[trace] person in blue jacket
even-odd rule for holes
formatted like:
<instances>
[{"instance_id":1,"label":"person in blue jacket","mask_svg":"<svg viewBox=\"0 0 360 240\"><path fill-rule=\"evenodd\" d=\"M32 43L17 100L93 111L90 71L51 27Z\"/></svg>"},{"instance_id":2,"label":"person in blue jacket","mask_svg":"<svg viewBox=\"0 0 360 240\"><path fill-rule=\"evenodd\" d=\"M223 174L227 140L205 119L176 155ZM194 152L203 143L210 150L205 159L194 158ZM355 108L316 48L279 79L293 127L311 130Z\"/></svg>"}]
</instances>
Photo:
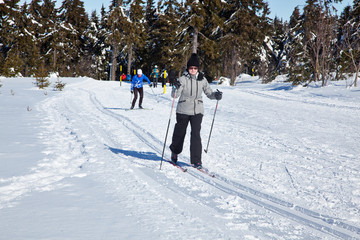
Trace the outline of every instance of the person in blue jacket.
<instances>
[{"instance_id":1,"label":"person in blue jacket","mask_svg":"<svg viewBox=\"0 0 360 240\"><path fill-rule=\"evenodd\" d=\"M134 93L134 96L130 110L131 109L133 109L137 100L138 92L140 96L139 103L139 108L142 109L143 93L143 81L144 79L148 82L150 87L152 87L151 81L150 81L148 77L143 74L141 69L139 69L138 68L137 73L132 79L131 88L131 93Z\"/></svg>"}]
</instances>

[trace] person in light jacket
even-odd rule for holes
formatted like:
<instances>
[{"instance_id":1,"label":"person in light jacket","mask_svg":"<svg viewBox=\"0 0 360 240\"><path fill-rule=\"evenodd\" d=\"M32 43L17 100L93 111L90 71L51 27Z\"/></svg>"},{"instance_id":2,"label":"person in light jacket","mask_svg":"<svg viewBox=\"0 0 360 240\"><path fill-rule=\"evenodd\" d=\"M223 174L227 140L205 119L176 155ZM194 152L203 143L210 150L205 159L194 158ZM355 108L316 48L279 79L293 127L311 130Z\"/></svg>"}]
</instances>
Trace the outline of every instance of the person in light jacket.
<instances>
[{"instance_id":1,"label":"person in light jacket","mask_svg":"<svg viewBox=\"0 0 360 240\"><path fill-rule=\"evenodd\" d=\"M176 98L180 97L177 105L176 114L176 122L172 138L172 142L170 146L171 152L171 161L176 163L178 159L178 156L182 151L187 128L189 121L191 126L190 149L190 155L191 165L196 168L202 168L202 162L201 158L202 154L202 146L200 133L202 120L204 111L202 96L203 91L209 99L221 100L222 96L222 91L213 92L207 80L202 72L199 72L200 62L197 54L193 53L187 63L187 69L179 79L180 80L175 81L171 96Z\"/></svg>"}]
</instances>

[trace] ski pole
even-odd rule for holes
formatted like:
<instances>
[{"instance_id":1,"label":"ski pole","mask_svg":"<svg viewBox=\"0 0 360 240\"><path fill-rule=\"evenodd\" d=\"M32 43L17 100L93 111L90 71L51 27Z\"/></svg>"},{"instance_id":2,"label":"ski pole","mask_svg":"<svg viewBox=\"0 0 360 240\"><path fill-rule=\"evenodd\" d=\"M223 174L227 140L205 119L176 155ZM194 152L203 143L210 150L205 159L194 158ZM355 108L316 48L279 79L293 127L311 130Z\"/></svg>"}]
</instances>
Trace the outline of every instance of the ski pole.
<instances>
[{"instance_id":1,"label":"ski pole","mask_svg":"<svg viewBox=\"0 0 360 240\"><path fill-rule=\"evenodd\" d=\"M212 123L209 136L207 144L207 148L204 150L206 154L208 151L208 149L211 135L213 127L215 116L216 113L219 100L217 100L216 106L214 112ZM218 89L217 91L219 91Z\"/></svg>"},{"instance_id":2,"label":"ski pole","mask_svg":"<svg viewBox=\"0 0 360 240\"><path fill-rule=\"evenodd\" d=\"M156 96L152 87L150 87L154 96Z\"/></svg>"},{"instance_id":3,"label":"ski pole","mask_svg":"<svg viewBox=\"0 0 360 240\"><path fill-rule=\"evenodd\" d=\"M154 88L150 87L152 91L154 96L156 97L156 101L159 102L158 99L157 95L155 94L153 89Z\"/></svg>"},{"instance_id":4,"label":"ski pole","mask_svg":"<svg viewBox=\"0 0 360 240\"><path fill-rule=\"evenodd\" d=\"M166 133L164 144L162 154L160 166L160 171L161 169L163 160L165 148L166 146L167 137L168 133L171 120L172 113L174 105L175 99L175 94L176 96L175 92L174 95L172 105L169 119L167 128Z\"/></svg>"}]
</instances>

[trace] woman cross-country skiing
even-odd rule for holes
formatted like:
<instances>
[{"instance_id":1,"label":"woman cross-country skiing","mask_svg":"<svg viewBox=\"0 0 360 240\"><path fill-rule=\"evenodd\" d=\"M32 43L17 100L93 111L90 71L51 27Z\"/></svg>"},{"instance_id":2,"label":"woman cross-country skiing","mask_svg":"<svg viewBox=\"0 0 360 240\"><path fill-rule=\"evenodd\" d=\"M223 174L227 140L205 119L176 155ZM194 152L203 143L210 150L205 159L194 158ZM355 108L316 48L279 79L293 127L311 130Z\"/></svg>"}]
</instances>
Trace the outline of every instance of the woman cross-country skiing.
<instances>
[{"instance_id":1,"label":"woman cross-country skiing","mask_svg":"<svg viewBox=\"0 0 360 240\"><path fill-rule=\"evenodd\" d=\"M137 75L136 75L132 78L131 89L131 93L134 93L134 96L130 110L131 109L133 109L137 100L138 92L140 96L139 103L139 108L142 109L143 93L143 81L144 79L148 82L150 87L152 86L152 85L149 79L143 74L141 69L138 69L137 71Z\"/></svg>"},{"instance_id":2,"label":"woman cross-country skiing","mask_svg":"<svg viewBox=\"0 0 360 240\"><path fill-rule=\"evenodd\" d=\"M213 92L207 80L201 72L199 72L200 63L197 54L193 53L190 58L187 64L187 69L179 79L174 84L175 88L173 88L171 95L173 97L180 97L176 111L176 122L172 138L172 142L170 148L172 152L171 157L172 162L176 163L178 159L178 154L182 153L184 140L186 133L186 131L189 121L191 126L190 149L190 156L191 164L193 167L201 169L202 165L201 157L202 153L202 146L200 133L202 120L204 112L202 93L204 92L207 97L211 99L221 100L222 96L222 91Z\"/></svg>"}]
</instances>

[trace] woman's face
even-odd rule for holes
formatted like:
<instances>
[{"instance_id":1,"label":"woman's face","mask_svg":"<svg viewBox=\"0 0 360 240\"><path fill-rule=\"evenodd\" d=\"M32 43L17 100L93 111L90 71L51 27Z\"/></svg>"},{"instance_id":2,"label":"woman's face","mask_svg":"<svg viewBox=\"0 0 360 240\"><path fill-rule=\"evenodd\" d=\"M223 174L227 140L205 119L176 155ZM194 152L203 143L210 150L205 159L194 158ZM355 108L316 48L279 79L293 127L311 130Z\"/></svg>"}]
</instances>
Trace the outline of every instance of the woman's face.
<instances>
[{"instance_id":1,"label":"woman's face","mask_svg":"<svg viewBox=\"0 0 360 240\"><path fill-rule=\"evenodd\" d=\"M188 70L191 75L196 75L198 71L198 67L194 66L189 66Z\"/></svg>"}]
</instances>

